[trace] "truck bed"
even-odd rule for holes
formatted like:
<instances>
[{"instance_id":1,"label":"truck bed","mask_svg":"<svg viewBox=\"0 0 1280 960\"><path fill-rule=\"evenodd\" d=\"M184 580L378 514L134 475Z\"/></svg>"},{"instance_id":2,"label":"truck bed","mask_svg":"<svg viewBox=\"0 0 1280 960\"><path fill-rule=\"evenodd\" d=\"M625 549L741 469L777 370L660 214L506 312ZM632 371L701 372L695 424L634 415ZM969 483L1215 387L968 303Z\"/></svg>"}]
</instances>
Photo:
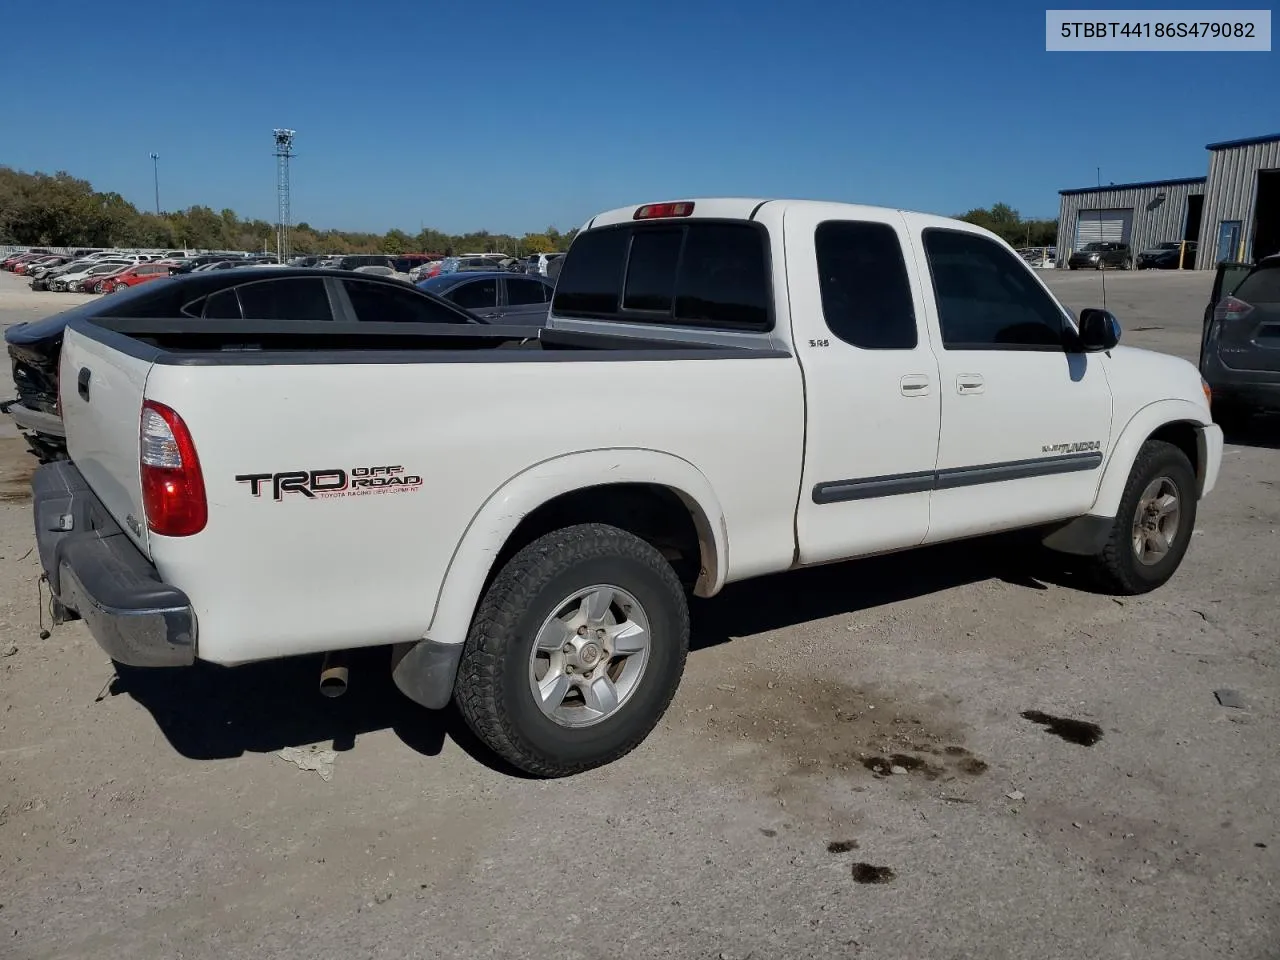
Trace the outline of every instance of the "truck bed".
<instances>
[{"instance_id":1,"label":"truck bed","mask_svg":"<svg viewBox=\"0 0 1280 960\"><path fill-rule=\"evenodd\" d=\"M794 519L803 457L804 397L799 364L786 350L677 342L535 328L410 326L398 324L272 323L114 318L77 322L66 330L60 377L69 451L76 468L124 534L171 585L189 597L199 629L199 657L221 663L419 639L431 631L443 583L461 558L464 543L501 542L522 516L560 494L606 484L654 485L707 504L703 528L726 544L719 581L787 569L795 558ZM208 524L195 535L174 538L150 532L141 500L139 421L146 401L178 413L190 431L207 494ZM383 479L333 488L331 478Z\"/></svg>"},{"instance_id":2,"label":"truck bed","mask_svg":"<svg viewBox=\"0 0 1280 960\"><path fill-rule=\"evenodd\" d=\"M585 360L700 360L789 356L788 351L752 345L730 346L517 326L462 326L368 322L344 323L329 321L244 321L106 317L73 322L69 327L136 359L164 365L400 363L439 362Z\"/></svg>"}]
</instances>

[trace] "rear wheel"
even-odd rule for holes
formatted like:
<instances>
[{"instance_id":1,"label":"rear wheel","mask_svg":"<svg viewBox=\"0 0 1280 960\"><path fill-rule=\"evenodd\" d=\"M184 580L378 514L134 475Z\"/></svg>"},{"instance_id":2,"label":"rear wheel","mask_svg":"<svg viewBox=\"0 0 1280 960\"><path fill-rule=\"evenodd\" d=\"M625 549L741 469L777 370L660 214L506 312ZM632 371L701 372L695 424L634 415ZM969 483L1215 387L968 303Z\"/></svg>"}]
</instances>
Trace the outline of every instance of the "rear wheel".
<instances>
[{"instance_id":1,"label":"rear wheel","mask_svg":"<svg viewBox=\"0 0 1280 960\"><path fill-rule=\"evenodd\" d=\"M1179 448L1165 441L1148 440L1140 450L1131 471L1109 539L1102 552L1093 558L1094 572L1101 586L1112 593L1133 595L1148 592L1166 583L1177 570L1187 550L1196 519L1197 501L1195 474L1187 455Z\"/></svg>"},{"instance_id":2,"label":"rear wheel","mask_svg":"<svg viewBox=\"0 0 1280 960\"><path fill-rule=\"evenodd\" d=\"M685 592L670 563L650 544L621 529L603 524L584 524L553 531L522 549L505 565L482 599L466 642L455 687L455 698L468 725L487 746L520 770L539 776L557 777L576 773L620 759L647 737L667 709L682 675L688 648L689 618Z\"/></svg>"}]
</instances>

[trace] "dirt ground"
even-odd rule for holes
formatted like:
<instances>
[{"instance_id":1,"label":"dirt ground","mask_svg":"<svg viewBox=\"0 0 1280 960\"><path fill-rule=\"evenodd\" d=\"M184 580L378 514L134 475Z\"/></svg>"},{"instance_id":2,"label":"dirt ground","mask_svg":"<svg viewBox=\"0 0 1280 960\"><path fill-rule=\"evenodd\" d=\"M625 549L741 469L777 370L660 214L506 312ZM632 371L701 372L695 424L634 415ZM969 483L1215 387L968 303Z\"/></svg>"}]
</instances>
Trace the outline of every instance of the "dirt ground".
<instances>
[{"instance_id":1,"label":"dirt ground","mask_svg":"<svg viewBox=\"0 0 1280 960\"><path fill-rule=\"evenodd\" d=\"M1280 750L1275 733L1280 694L1275 595L1280 569L1280 429L1264 421L1249 436L1229 438L1219 489L1202 506L1188 559L1171 585L1146 597L1120 600L1084 591L1064 566L1011 536L739 584L694 608L694 651L674 706L651 738L623 762L570 780L535 782L504 771L470 738L452 710L433 715L398 697L375 650L353 665L351 693L335 702L318 697L316 661L117 675L80 623L38 639L37 575L26 483L33 463L7 424L0 443L0 956L17 958L506 957L609 958L865 957L940 960L1280 958ZM1126 327L1124 342L1195 357L1207 275L1107 274L1107 301ZM40 316L78 301L74 295L32 296L12 275L0 274L0 325ZM1101 303L1098 275L1058 273L1048 277L1073 308ZM1242 707L1220 705L1217 690L1236 691Z\"/></svg>"}]
</instances>

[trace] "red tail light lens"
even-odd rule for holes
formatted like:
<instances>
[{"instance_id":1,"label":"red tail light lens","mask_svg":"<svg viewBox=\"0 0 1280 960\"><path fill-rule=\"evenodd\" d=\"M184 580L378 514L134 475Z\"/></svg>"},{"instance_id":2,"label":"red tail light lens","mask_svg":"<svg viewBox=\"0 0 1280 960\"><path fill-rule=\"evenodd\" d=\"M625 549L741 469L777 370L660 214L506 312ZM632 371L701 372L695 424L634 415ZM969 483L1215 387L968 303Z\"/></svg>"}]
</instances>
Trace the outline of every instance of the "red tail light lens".
<instances>
[{"instance_id":1,"label":"red tail light lens","mask_svg":"<svg viewBox=\"0 0 1280 960\"><path fill-rule=\"evenodd\" d=\"M1236 321L1244 318L1255 309L1252 305L1233 296L1228 296L1215 306L1215 320L1220 323Z\"/></svg>"},{"instance_id":2,"label":"red tail light lens","mask_svg":"<svg viewBox=\"0 0 1280 960\"><path fill-rule=\"evenodd\" d=\"M694 209L694 202L670 202L666 203L649 204L638 207L632 219L639 220L673 217L686 217L691 215Z\"/></svg>"},{"instance_id":3,"label":"red tail light lens","mask_svg":"<svg viewBox=\"0 0 1280 960\"><path fill-rule=\"evenodd\" d=\"M193 440L186 425L177 412L165 405L149 400L144 402L140 425L140 470L143 505L149 529L156 534L173 537L189 536L200 532L207 523L207 499L201 470Z\"/></svg>"}]
</instances>

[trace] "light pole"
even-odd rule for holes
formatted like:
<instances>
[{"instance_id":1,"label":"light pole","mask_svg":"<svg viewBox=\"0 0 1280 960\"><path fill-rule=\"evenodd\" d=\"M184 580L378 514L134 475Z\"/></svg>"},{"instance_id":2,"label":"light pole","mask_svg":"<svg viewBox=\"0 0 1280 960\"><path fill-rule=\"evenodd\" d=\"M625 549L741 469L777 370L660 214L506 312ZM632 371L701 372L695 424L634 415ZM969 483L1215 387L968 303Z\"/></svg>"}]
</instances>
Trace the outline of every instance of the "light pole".
<instances>
[{"instance_id":1,"label":"light pole","mask_svg":"<svg viewBox=\"0 0 1280 960\"><path fill-rule=\"evenodd\" d=\"M151 152L150 157L153 161L153 173L155 197L155 210L157 217L160 216L160 207L158 181L158 163L159 155L155 152Z\"/></svg>"}]
</instances>

